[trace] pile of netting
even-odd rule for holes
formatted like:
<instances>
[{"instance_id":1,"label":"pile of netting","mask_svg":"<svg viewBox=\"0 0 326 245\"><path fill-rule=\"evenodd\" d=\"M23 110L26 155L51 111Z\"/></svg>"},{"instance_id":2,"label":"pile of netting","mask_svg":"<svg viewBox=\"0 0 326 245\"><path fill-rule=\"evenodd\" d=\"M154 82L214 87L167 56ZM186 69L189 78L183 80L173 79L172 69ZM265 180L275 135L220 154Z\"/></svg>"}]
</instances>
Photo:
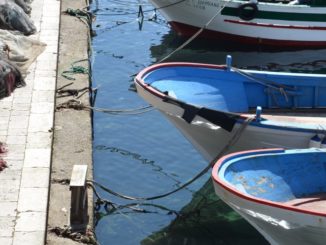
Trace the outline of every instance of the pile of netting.
<instances>
[{"instance_id":1,"label":"pile of netting","mask_svg":"<svg viewBox=\"0 0 326 245\"><path fill-rule=\"evenodd\" d=\"M25 35L29 35L36 32L36 28L33 22L28 15L31 11L30 2L23 0L0 0L0 28L2 29L19 31Z\"/></svg>"},{"instance_id":2,"label":"pile of netting","mask_svg":"<svg viewBox=\"0 0 326 245\"><path fill-rule=\"evenodd\" d=\"M7 151L3 143L1 141L0 144L0 172L5 168L7 167L6 162L1 156Z\"/></svg>"},{"instance_id":3,"label":"pile of netting","mask_svg":"<svg viewBox=\"0 0 326 245\"><path fill-rule=\"evenodd\" d=\"M30 2L27 0L0 0L0 99L11 95L14 89L25 85L24 78L26 76L28 67L34 62L37 57L45 48L45 44L27 36L36 32L36 28L29 16L31 9Z\"/></svg>"}]
</instances>

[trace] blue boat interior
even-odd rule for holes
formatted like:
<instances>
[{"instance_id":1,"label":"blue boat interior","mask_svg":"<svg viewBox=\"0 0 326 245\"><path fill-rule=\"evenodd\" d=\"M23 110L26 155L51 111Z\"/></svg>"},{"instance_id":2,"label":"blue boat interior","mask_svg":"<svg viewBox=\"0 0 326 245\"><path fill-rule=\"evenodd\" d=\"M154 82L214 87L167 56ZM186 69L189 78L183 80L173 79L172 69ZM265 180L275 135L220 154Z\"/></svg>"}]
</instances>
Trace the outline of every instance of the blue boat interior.
<instances>
[{"instance_id":1,"label":"blue boat interior","mask_svg":"<svg viewBox=\"0 0 326 245\"><path fill-rule=\"evenodd\" d=\"M178 100L200 107L204 107L221 111L240 113L246 113L257 107L272 109L279 108L287 109L300 108L321 108L326 106L326 76L313 74L301 74L269 72L263 72L245 71L199 67L181 66L169 66L157 69L150 72L143 78L145 82L160 91L168 94Z\"/></svg>"},{"instance_id":2,"label":"blue boat interior","mask_svg":"<svg viewBox=\"0 0 326 245\"><path fill-rule=\"evenodd\" d=\"M294 199L301 198L326 192L326 152L319 149L305 149L303 150L288 150L279 152L263 153L249 153L236 156L223 162L219 170L218 174L220 178L241 192L254 197L276 202L286 202Z\"/></svg>"}]
</instances>

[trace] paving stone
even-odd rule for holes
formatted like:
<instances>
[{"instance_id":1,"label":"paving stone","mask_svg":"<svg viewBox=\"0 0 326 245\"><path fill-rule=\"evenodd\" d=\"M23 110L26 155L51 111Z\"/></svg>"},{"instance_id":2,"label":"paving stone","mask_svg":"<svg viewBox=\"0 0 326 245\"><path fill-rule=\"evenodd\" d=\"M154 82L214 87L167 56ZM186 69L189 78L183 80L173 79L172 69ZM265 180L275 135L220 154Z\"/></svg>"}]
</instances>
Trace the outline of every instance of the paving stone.
<instances>
[{"instance_id":1,"label":"paving stone","mask_svg":"<svg viewBox=\"0 0 326 245\"><path fill-rule=\"evenodd\" d=\"M6 160L8 168L12 170L22 170L24 161L22 160Z\"/></svg>"},{"instance_id":2,"label":"paving stone","mask_svg":"<svg viewBox=\"0 0 326 245\"><path fill-rule=\"evenodd\" d=\"M20 180L21 176L21 169L17 170L18 169L12 169L8 167L9 168L5 168L0 174L0 184L2 180L11 180L15 181L16 180Z\"/></svg>"},{"instance_id":3,"label":"paving stone","mask_svg":"<svg viewBox=\"0 0 326 245\"><path fill-rule=\"evenodd\" d=\"M3 158L6 160L23 160L25 155L25 144L6 144L7 152L5 156Z\"/></svg>"},{"instance_id":4,"label":"paving stone","mask_svg":"<svg viewBox=\"0 0 326 245\"><path fill-rule=\"evenodd\" d=\"M7 130L9 125L9 123L5 122L0 122L0 130Z\"/></svg>"},{"instance_id":5,"label":"paving stone","mask_svg":"<svg viewBox=\"0 0 326 245\"><path fill-rule=\"evenodd\" d=\"M16 97L15 98L13 102L13 104L26 104L30 103L31 99L31 95L30 94L26 94L29 96L19 97L18 96Z\"/></svg>"},{"instance_id":6,"label":"paving stone","mask_svg":"<svg viewBox=\"0 0 326 245\"><path fill-rule=\"evenodd\" d=\"M5 216L7 217L0 216L0 241L1 241L1 237L12 237L14 232L14 230L15 220L16 216ZM1 245L3 244L0 242Z\"/></svg>"},{"instance_id":7,"label":"paving stone","mask_svg":"<svg viewBox=\"0 0 326 245\"><path fill-rule=\"evenodd\" d=\"M37 167L39 168L24 168L23 171L20 188L48 188L49 186L49 168L41 168Z\"/></svg>"},{"instance_id":8,"label":"paving stone","mask_svg":"<svg viewBox=\"0 0 326 245\"><path fill-rule=\"evenodd\" d=\"M30 109L30 104L28 103L16 103L14 100L14 103L12 105L12 110L23 111L29 111Z\"/></svg>"},{"instance_id":9,"label":"paving stone","mask_svg":"<svg viewBox=\"0 0 326 245\"><path fill-rule=\"evenodd\" d=\"M1 106L1 101L0 104L0 117L5 117L10 116L10 110L6 109L2 109Z\"/></svg>"},{"instance_id":10,"label":"paving stone","mask_svg":"<svg viewBox=\"0 0 326 245\"><path fill-rule=\"evenodd\" d=\"M51 148L52 144L52 132L29 132L27 139L27 143L26 148Z\"/></svg>"},{"instance_id":11,"label":"paving stone","mask_svg":"<svg viewBox=\"0 0 326 245\"><path fill-rule=\"evenodd\" d=\"M56 78L52 77L44 77L38 76L40 77L35 78L34 85L34 90L47 90L54 91L56 86ZM51 62L56 63L56 60L54 60L48 59L50 60L45 62ZM52 54L47 54L50 56L52 56Z\"/></svg>"},{"instance_id":12,"label":"paving stone","mask_svg":"<svg viewBox=\"0 0 326 245\"><path fill-rule=\"evenodd\" d=\"M1 204L0 213L0 217L11 216L16 216L17 204L17 202L12 202L2 201Z\"/></svg>"},{"instance_id":13,"label":"paving stone","mask_svg":"<svg viewBox=\"0 0 326 245\"><path fill-rule=\"evenodd\" d=\"M8 136L12 136L16 135L18 136L27 135L27 128L8 128Z\"/></svg>"},{"instance_id":14,"label":"paving stone","mask_svg":"<svg viewBox=\"0 0 326 245\"><path fill-rule=\"evenodd\" d=\"M44 212L20 212L17 219L15 229L16 232L23 231L45 231L46 223L46 213Z\"/></svg>"},{"instance_id":15,"label":"paving stone","mask_svg":"<svg viewBox=\"0 0 326 245\"><path fill-rule=\"evenodd\" d=\"M13 129L14 128L21 128L23 129L28 127L29 117L27 116L11 116L9 123L9 128Z\"/></svg>"},{"instance_id":16,"label":"paving stone","mask_svg":"<svg viewBox=\"0 0 326 245\"><path fill-rule=\"evenodd\" d=\"M47 210L47 208L48 188L22 188L21 186L20 190L18 204L17 208L18 212L44 212L44 214Z\"/></svg>"},{"instance_id":17,"label":"paving stone","mask_svg":"<svg viewBox=\"0 0 326 245\"><path fill-rule=\"evenodd\" d=\"M25 158L24 167L36 167L49 168L50 166L51 148L44 149L40 148L36 148L38 149L26 149L25 154Z\"/></svg>"},{"instance_id":18,"label":"paving stone","mask_svg":"<svg viewBox=\"0 0 326 245\"><path fill-rule=\"evenodd\" d=\"M60 1L56 0L42 0L35 0L31 2L32 8L31 16L38 31L31 38L40 39L47 44L44 51L30 67L25 78L26 86L16 89L12 95L0 100L0 141L5 141L8 145L8 153L2 157L7 161L8 168L0 173L0 245L40 245L45 243L46 219L50 170L52 135L53 120L56 79L57 57L58 52Z\"/></svg>"},{"instance_id":19,"label":"paving stone","mask_svg":"<svg viewBox=\"0 0 326 245\"><path fill-rule=\"evenodd\" d=\"M16 110L12 111L11 115L14 116L29 116L30 112L29 110L25 110L19 111L20 110Z\"/></svg>"},{"instance_id":20,"label":"paving stone","mask_svg":"<svg viewBox=\"0 0 326 245\"><path fill-rule=\"evenodd\" d=\"M44 233L43 231L22 232L18 232L18 231L14 233L14 236L13 245L23 245L21 244L28 245L43 245L45 244Z\"/></svg>"},{"instance_id":21,"label":"paving stone","mask_svg":"<svg viewBox=\"0 0 326 245\"><path fill-rule=\"evenodd\" d=\"M53 126L53 119L54 119L52 114L36 114L32 113L30 116L30 120L29 125L28 132L49 132L49 130L51 130Z\"/></svg>"},{"instance_id":22,"label":"paving stone","mask_svg":"<svg viewBox=\"0 0 326 245\"><path fill-rule=\"evenodd\" d=\"M54 92L52 91L33 91L32 101L33 103L40 102L47 102L54 103Z\"/></svg>"},{"instance_id":23,"label":"paving stone","mask_svg":"<svg viewBox=\"0 0 326 245\"><path fill-rule=\"evenodd\" d=\"M36 114L48 114L52 115L54 112L54 103L44 102L36 102L31 104L31 113Z\"/></svg>"},{"instance_id":24,"label":"paving stone","mask_svg":"<svg viewBox=\"0 0 326 245\"><path fill-rule=\"evenodd\" d=\"M0 235L0 244L3 245L12 245L13 239L14 238L8 237L1 237Z\"/></svg>"},{"instance_id":25,"label":"paving stone","mask_svg":"<svg viewBox=\"0 0 326 245\"><path fill-rule=\"evenodd\" d=\"M2 202L18 202L19 192L19 188L5 187L0 187L0 207L2 206Z\"/></svg>"},{"instance_id":26,"label":"paving stone","mask_svg":"<svg viewBox=\"0 0 326 245\"><path fill-rule=\"evenodd\" d=\"M8 190L12 190L10 189L14 190L19 189L20 185L20 179L10 180L9 180L3 179L5 180L1 180L0 191L2 192L6 192Z\"/></svg>"},{"instance_id":27,"label":"paving stone","mask_svg":"<svg viewBox=\"0 0 326 245\"><path fill-rule=\"evenodd\" d=\"M26 144L26 138L28 138L24 135L18 136L14 135L14 137L12 134L11 136L7 136L7 138L6 143L9 144Z\"/></svg>"}]
</instances>

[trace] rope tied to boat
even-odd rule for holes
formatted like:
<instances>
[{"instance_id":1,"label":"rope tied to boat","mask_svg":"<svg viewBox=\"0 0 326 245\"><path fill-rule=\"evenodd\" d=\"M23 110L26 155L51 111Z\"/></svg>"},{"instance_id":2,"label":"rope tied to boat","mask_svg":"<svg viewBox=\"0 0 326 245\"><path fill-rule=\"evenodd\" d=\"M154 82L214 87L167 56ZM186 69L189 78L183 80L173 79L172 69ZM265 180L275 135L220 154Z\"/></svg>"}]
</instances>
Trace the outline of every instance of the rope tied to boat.
<instances>
[{"instance_id":1,"label":"rope tied to boat","mask_svg":"<svg viewBox=\"0 0 326 245\"><path fill-rule=\"evenodd\" d=\"M247 78L252 81L256 82L267 87L275 90L280 92L280 94L284 96L285 100L288 102L289 100L287 91L285 89L296 91L292 88L279 83L272 81L266 80L259 78L259 79L256 77L240 69L233 67L232 66L232 70L241 75ZM274 96L274 95L271 96L276 99Z\"/></svg>"},{"instance_id":2,"label":"rope tied to boat","mask_svg":"<svg viewBox=\"0 0 326 245\"><path fill-rule=\"evenodd\" d=\"M84 23L91 29L92 29L91 25L94 18L92 13L85 10L80 9L76 9L68 8L63 12L71 16L75 16L76 17Z\"/></svg>"},{"instance_id":3,"label":"rope tied to boat","mask_svg":"<svg viewBox=\"0 0 326 245\"><path fill-rule=\"evenodd\" d=\"M202 33L211 23L217 16L217 15L221 13L221 12L225 7L228 2L229 1L225 1L224 5L221 5L221 6L214 15L210 18L208 22L195 33L186 41L181 45L173 51L166 56L160 60L154 63L160 63L166 60L189 44L190 43Z\"/></svg>"},{"instance_id":4,"label":"rope tied to boat","mask_svg":"<svg viewBox=\"0 0 326 245\"><path fill-rule=\"evenodd\" d=\"M215 163L218 159L227 153L234 144L236 144L246 128L254 119L253 117L247 117L243 122L239 128L235 131L228 142L212 161L210 161L208 165L201 171L191 179L178 187L178 188L175 189L166 193L150 197L134 197L122 194L112 190L97 182L93 180L87 180L87 183L94 188L94 186L96 186L100 188L106 192L123 199L129 200L140 201L147 201L159 199L166 197L179 191L185 188L191 184L205 174ZM99 200L100 202L104 202L105 204L105 200Z\"/></svg>"},{"instance_id":5,"label":"rope tied to boat","mask_svg":"<svg viewBox=\"0 0 326 245\"><path fill-rule=\"evenodd\" d=\"M56 107L57 110L64 109L86 110L90 110L116 115L135 115L145 113L154 110L154 109L151 105L147 106L129 109L121 109L103 108L95 107L88 105L87 105L79 100L75 99L71 99L58 105Z\"/></svg>"}]
</instances>

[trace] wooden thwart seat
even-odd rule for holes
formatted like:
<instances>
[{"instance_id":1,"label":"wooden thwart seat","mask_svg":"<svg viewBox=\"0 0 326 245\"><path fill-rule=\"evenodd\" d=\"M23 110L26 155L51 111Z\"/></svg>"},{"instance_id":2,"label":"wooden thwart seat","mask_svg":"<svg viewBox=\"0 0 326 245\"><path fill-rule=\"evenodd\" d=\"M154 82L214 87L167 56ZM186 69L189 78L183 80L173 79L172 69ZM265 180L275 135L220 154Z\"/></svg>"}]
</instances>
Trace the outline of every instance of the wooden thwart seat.
<instances>
[{"instance_id":1,"label":"wooden thwart seat","mask_svg":"<svg viewBox=\"0 0 326 245\"><path fill-rule=\"evenodd\" d=\"M320 212L326 212L326 193L319 193L321 194L316 194L309 196L307 196L302 198L298 198L285 202L284 203L284 204L295 207L300 208L311 211Z\"/></svg>"}]
</instances>

